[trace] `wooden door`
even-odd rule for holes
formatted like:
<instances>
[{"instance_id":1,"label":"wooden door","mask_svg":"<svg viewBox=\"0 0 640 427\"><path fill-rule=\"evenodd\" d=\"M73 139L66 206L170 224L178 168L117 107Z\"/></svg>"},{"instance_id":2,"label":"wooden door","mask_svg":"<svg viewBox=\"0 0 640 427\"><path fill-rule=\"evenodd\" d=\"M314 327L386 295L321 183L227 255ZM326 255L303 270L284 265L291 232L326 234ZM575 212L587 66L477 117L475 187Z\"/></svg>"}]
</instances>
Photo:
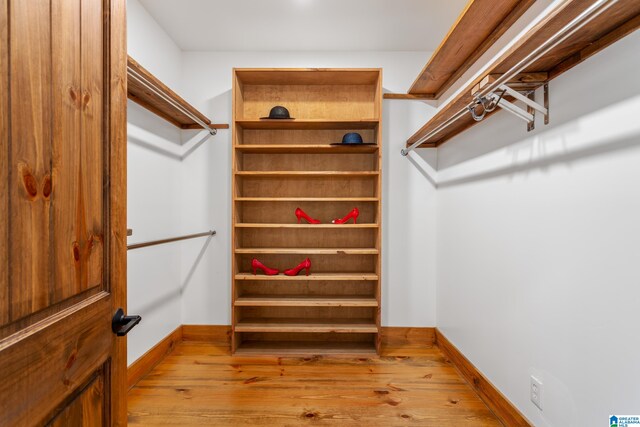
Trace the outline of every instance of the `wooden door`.
<instances>
[{"instance_id":1,"label":"wooden door","mask_svg":"<svg viewBox=\"0 0 640 427\"><path fill-rule=\"evenodd\" d=\"M0 426L46 425L63 426L126 425L126 340L111 333L111 319L117 307L126 308L126 71L125 0L0 0L0 387Z\"/></svg>"}]
</instances>

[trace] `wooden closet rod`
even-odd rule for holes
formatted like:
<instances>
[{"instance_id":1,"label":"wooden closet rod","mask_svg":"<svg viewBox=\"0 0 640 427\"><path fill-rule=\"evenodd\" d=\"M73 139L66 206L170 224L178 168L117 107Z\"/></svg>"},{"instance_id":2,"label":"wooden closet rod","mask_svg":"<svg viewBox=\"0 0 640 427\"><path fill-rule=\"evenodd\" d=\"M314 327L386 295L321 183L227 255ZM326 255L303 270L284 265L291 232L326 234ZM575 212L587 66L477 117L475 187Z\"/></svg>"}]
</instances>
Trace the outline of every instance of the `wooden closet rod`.
<instances>
[{"instance_id":1,"label":"wooden closet rod","mask_svg":"<svg viewBox=\"0 0 640 427\"><path fill-rule=\"evenodd\" d=\"M210 231L200 233L170 238L158 240L139 243L128 245L127 248L129 250L135 249L157 245L169 243L184 240L202 237L216 235L216 230L208 230Z\"/></svg>"}]
</instances>

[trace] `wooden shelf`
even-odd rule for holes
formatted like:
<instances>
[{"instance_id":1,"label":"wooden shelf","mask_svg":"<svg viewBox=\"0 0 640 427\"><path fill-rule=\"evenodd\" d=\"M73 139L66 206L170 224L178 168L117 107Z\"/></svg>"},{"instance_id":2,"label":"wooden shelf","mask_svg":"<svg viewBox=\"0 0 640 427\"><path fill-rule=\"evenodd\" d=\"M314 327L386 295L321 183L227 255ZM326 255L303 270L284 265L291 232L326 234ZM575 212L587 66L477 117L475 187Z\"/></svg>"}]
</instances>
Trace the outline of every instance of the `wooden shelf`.
<instances>
[{"instance_id":1,"label":"wooden shelf","mask_svg":"<svg viewBox=\"0 0 640 427\"><path fill-rule=\"evenodd\" d=\"M289 333L378 333L376 323L369 319L324 319L302 318L288 319L290 318L270 318L268 319L244 319L237 322L234 331L238 333L243 332L266 332Z\"/></svg>"},{"instance_id":2,"label":"wooden shelf","mask_svg":"<svg viewBox=\"0 0 640 427\"><path fill-rule=\"evenodd\" d=\"M237 248L235 252L238 254L277 254L320 255L376 255L380 252L375 248L317 248Z\"/></svg>"},{"instance_id":3,"label":"wooden shelf","mask_svg":"<svg viewBox=\"0 0 640 427\"><path fill-rule=\"evenodd\" d=\"M301 153L306 154L323 153L375 153L378 149L378 145L330 145L326 144L320 145L298 145L286 144L278 145L274 144L268 145L256 145L236 145L236 150L246 153L284 154L296 154Z\"/></svg>"},{"instance_id":4,"label":"wooden shelf","mask_svg":"<svg viewBox=\"0 0 640 427\"><path fill-rule=\"evenodd\" d=\"M265 120L236 120L235 124L244 129L254 129L271 130L275 129L286 130L316 130L339 129L374 129L379 125L380 121L376 119L352 120L312 120L308 119L282 120Z\"/></svg>"},{"instance_id":5,"label":"wooden shelf","mask_svg":"<svg viewBox=\"0 0 640 427\"><path fill-rule=\"evenodd\" d=\"M284 177L289 178L294 178L298 177L303 178L322 178L345 177L349 178L356 177L377 177L380 173L376 171L237 171L235 176L242 177L278 178Z\"/></svg>"},{"instance_id":6,"label":"wooden shelf","mask_svg":"<svg viewBox=\"0 0 640 427\"><path fill-rule=\"evenodd\" d=\"M377 202L380 200L376 197L236 197L234 201L241 202L330 202L328 203L337 202Z\"/></svg>"},{"instance_id":7,"label":"wooden shelf","mask_svg":"<svg viewBox=\"0 0 640 427\"><path fill-rule=\"evenodd\" d=\"M352 356L356 355L371 356L376 354L376 349L373 343L359 342L332 342L314 341L310 342L306 341L243 341L235 352L239 355L272 355L279 356L283 355L292 356L323 355L345 355Z\"/></svg>"},{"instance_id":8,"label":"wooden shelf","mask_svg":"<svg viewBox=\"0 0 640 427\"><path fill-rule=\"evenodd\" d=\"M409 90L409 95L430 95L433 99L437 99L479 59L518 18L533 4L536 0L470 0L465 8L440 45L433 54Z\"/></svg>"},{"instance_id":9,"label":"wooden shelf","mask_svg":"<svg viewBox=\"0 0 640 427\"><path fill-rule=\"evenodd\" d=\"M309 224L303 223L299 224L295 223L284 224L266 223L236 223L234 227L241 228L270 228L281 229L285 228L298 229L374 229L379 228L379 224L373 223L355 224L351 223L345 224Z\"/></svg>"},{"instance_id":10,"label":"wooden shelf","mask_svg":"<svg viewBox=\"0 0 640 427\"><path fill-rule=\"evenodd\" d=\"M232 243L233 288L232 293L232 351L236 354L375 354L379 345L380 303L381 178L382 154L382 78L380 69L235 69L233 79L233 128ZM254 256L267 264L293 265L308 256L314 266L308 277L303 270L298 276L251 274L248 261ZM360 209L360 224L320 224L296 223L293 213L297 206L324 220L341 217L355 207ZM274 105L284 105L295 120L261 120ZM367 145L331 145L341 140L345 132L359 132Z\"/></svg>"},{"instance_id":11,"label":"wooden shelf","mask_svg":"<svg viewBox=\"0 0 640 427\"><path fill-rule=\"evenodd\" d=\"M538 60L525 69L522 73L546 73L550 80L565 72L594 54L640 27L640 3L632 1L622 1L613 5ZM501 75L527 56L536 48L591 6L592 1L576 0L569 0L558 7L522 36L509 50L489 64L486 73L467 84L462 92L439 110L430 120L407 141L408 146L418 141L455 115L473 101L473 89L490 75ZM439 133L424 141L419 147L437 147L456 135L478 123L468 113Z\"/></svg>"},{"instance_id":12,"label":"wooden shelf","mask_svg":"<svg viewBox=\"0 0 640 427\"><path fill-rule=\"evenodd\" d=\"M362 298L333 296L324 296L320 297L316 296L278 296L270 297L248 296L237 298L234 305L237 307L378 307L378 301L374 298Z\"/></svg>"},{"instance_id":13,"label":"wooden shelf","mask_svg":"<svg viewBox=\"0 0 640 427\"><path fill-rule=\"evenodd\" d=\"M128 55L127 65L128 69L127 89L128 93L128 98L155 114L176 126L182 129L201 129L202 127L194 120L179 109L173 105L177 104L197 117L212 128L220 129L230 127L226 124L212 124L211 120L186 101ZM140 82L134 75L140 76L151 86L164 96L160 96Z\"/></svg>"},{"instance_id":14,"label":"wooden shelf","mask_svg":"<svg viewBox=\"0 0 640 427\"><path fill-rule=\"evenodd\" d=\"M246 281L378 281L378 275L374 273L312 273L308 276L303 275L295 276L288 276L280 274L273 276L259 275L254 275L251 273L240 273L235 275L235 280Z\"/></svg>"}]
</instances>

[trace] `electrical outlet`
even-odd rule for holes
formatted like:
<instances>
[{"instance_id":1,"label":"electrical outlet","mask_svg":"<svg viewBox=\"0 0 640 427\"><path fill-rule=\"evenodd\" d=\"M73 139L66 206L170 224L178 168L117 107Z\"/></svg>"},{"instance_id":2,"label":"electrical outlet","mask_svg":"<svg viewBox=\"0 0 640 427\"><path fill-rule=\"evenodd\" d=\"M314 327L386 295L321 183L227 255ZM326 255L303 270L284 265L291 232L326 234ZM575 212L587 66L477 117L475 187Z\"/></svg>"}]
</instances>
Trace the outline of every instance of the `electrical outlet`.
<instances>
[{"instance_id":1,"label":"electrical outlet","mask_svg":"<svg viewBox=\"0 0 640 427\"><path fill-rule=\"evenodd\" d=\"M542 392L543 386L542 382L532 375L530 378L530 398L533 403L542 411Z\"/></svg>"}]
</instances>

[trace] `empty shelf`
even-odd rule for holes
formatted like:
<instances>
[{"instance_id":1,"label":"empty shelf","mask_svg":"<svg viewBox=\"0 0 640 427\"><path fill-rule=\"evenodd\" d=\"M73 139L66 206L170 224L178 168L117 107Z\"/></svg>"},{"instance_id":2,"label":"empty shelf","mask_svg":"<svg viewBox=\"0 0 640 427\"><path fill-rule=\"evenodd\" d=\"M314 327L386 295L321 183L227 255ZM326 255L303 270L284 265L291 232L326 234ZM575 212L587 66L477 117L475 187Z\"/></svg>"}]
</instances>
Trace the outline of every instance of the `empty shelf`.
<instances>
[{"instance_id":1,"label":"empty shelf","mask_svg":"<svg viewBox=\"0 0 640 427\"><path fill-rule=\"evenodd\" d=\"M377 177L380 173L376 171L238 171L235 176L244 177L263 177L267 178L271 177L275 178L286 177L316 178L351 177Z\"/></svg>"},{"instance_id":2,"label":"empty shelf","mask_svg":"<svg viewBox=\"0 0 640 427\"><path fill-rule=\"evenodd\" d=\"M251 318L238 321L235 327L235 332L269 332L292 333L377 333L378 329L375 323L370 319L334 319L284 318L252 319Z\"/></svg>"},{"instance_id":3,"label":"empty shelf","mask_svg":"<svg viewBox=\"0 0 640 427\"><path fill-rule=\"evenodd\" d=\"M375 197L238 197L234 200L241 202L377 202L379 199Z\"/></svg>"},{"instance_id":4,"label":"empty shelf","mask_svg":"<svg viewBox=\"0 0 640 427\"><path fill-rule=\"evenodd\" d=\"M285 355L291 356L300 355L343 355L353 356L354 354L371 355L376 355L376 350L373 342L350 342L302 341L243 341L235 352L238 355L274 355L278 356Z\"/></svg>"},{"instance_id":5,"label":"empty shelf","mask_svg":"<svg viewBox=\"0 0 640 427\"><path fill-rule=\"evenodd\" d=\"M378 303L375 298L361 297L325 296L273 296L269 297L261 296L248 296L236 298L235 306L240 307L378 307Z\"/></svg>"}]
</instances>

